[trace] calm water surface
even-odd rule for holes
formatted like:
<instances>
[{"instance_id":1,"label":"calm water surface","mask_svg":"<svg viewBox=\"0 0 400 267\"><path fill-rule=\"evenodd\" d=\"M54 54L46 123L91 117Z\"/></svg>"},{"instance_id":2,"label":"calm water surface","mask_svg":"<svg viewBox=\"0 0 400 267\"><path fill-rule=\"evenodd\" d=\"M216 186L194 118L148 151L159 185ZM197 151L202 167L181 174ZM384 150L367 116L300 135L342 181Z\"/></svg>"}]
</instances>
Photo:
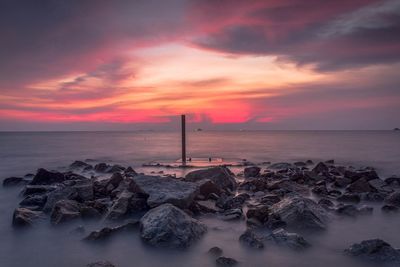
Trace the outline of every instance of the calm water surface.
<instances>
[{"instance_id":1,"label":"calm water surface","mask_svg":"<svg viewBox=\"0 0 400 267\"><path fill-rule=\"evenodd\" d=\"M11 226L11 218L13 210L21 199L18 195L20 188L0 188L0 266L5 267L37 266L44 267L64 267L83 266L92 261L107 259L120 267L141 266L145 267L160 266L215 266L205 253L211 246L219 246L223 248L226 256L231 256L242 262L242 266L292 266L300 267L317 266L334 267L367 266L362 263L352 261L342 255L342 250L352 243L371 238L382 238L396 247L400 247L400 236L398 232L400 221L398 216L385 217L380 213L379 206L375 210L374 215L353 220L336 220L329 225L329 230L324 233L303 235L313 244L312 248L303 253L295 253L282 248L267 245L264 251L250 251L240 246L238 238L245 228L244 222L222 222L213 218L202 218L209 227L209 231L202 240L186 251L157 250L144 246L136 233L118 235L109 242L98 244L88 244L81 241L82 235L70 232L79 224L85 224L87 232L102 227L102 223L79 222L59 227L51 227L46 223L40 224L33 229L23 230L14 230ZM269 161L273 162L306 160L311 159L315 161L333 159L339 164L359 166L374 166L382 178L392 175L400 175L400 133L389 131L275 131L271 132L198 132L188 133L188 154L193 157L203 157L244 158L256 162ZM134 132L60 132L58 133L0 133L0 180L13 175L17 176L36 171L40 167L55 169L61 169L75 160L92 159L130 165L141 171L149 171L139 167L150 160L171 161L179 158L180 142L178 133Z\"/></svg>"}]
</instances>

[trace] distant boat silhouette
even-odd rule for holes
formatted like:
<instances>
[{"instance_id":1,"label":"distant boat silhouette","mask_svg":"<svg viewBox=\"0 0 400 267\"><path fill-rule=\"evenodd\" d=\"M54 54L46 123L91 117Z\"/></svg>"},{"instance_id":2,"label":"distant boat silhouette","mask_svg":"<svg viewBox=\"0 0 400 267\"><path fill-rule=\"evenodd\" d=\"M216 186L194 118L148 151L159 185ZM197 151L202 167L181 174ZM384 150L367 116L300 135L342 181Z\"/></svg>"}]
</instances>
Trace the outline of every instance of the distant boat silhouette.
<instances>
[{"instance_id":1,"label":"distant boat silhouette","mask_svg":"<svg viewBox=\"0 0 400 267\"><path fill-rule=\"evenodd\" d=\"M202 128L198 128L194 131L199 132L204 130Z\"/></svg>"}]
</instances>

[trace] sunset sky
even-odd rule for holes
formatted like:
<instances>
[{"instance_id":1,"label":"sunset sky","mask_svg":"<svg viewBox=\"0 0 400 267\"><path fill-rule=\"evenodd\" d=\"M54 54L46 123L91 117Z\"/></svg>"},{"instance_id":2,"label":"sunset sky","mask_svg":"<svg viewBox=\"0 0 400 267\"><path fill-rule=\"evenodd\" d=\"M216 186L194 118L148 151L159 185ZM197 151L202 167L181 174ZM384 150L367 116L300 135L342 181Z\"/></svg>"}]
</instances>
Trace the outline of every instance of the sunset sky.
<instances>
[{"instance_id":1,"label":"sunset sky","mask_svg":"<svg viewBox=\"0 0 400 267\"><path fill-rule=\"evenodd\" d=\"M340 0L336 1L314 0L143 0L118 1L94 0L72 1L66 0L38 1L0 0L0 130L113 130L168 129L176 127L178 114L187 113L192 127L215 129L389 129L400 126L400 0Z\"/></svg>"}]
</instances>

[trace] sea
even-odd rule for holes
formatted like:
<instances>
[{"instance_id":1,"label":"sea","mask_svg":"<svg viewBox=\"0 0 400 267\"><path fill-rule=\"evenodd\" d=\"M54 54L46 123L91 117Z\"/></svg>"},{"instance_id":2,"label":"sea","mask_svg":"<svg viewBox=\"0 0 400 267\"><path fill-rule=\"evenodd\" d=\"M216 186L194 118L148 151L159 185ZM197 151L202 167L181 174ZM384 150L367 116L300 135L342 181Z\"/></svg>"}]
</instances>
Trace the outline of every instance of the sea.
<instances>
[{"instance_id":1,"label":"sea","mask_svg":"<svg viewBox=\"0 0 400 267\"><path fill-rule=\"evenodd\" d=\"M373 215L350 219L338 219L330 223L327 231L316 233L304 233L305 238L313 245L302 253L267 244L264 250L253 250L243 247L237 240L247 227L243 221L233 222L225 222L213 217L200 218L208 227L208 233L190 248L184 250L156 249L143 244L137 232L128 232L114 236L109 241L92 244L82 241L83 237L91 231L106 226L107 222L78 222L56 227L50 225L48 221L42 222L29 229L16 229L12 227L12 213L22 199L20 193L21 187L6 188L0 187L0 267L79 267L95 261L108 260L118 267L195 266L215 266L215 261L207 255L208 249L215 246L222 248L226 257L232 257L241 262L239 266L298 267L314 266L335 267L381 266L357 261L349 258L343 254L343 250L353 243L372 238L382 238L393 246L400 248L400 215L387 216L381 213L379 205L375 207ZM394 131L197 131L187 132L187 156L192 157L244 160L256 163L271 162L290 162L311 160L316 162L334 159L336 164L357 167L374 167L382 179L395 175L400 176L400 131ZM131 166L139 172L157 171L141 165L151 162L174 162L180 158L181 146L180 132L132 131L130 132L0 132L0 181L11 176L22 176L28 173L35 173L38 168L62 171L75 160L88 160L92 162L104 162ZM172 169L178 177L184 176L188 170ZM74 230L81 224L86 230L86 234Z\"/></svg>"}]
</instances>

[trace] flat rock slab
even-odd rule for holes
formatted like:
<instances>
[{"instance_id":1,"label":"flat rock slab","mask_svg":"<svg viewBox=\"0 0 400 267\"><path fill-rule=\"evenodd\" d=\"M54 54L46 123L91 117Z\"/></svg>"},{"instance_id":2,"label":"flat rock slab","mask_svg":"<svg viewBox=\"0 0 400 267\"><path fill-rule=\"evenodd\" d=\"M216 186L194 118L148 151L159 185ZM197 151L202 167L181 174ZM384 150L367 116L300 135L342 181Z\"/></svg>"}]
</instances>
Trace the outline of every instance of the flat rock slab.
<instances>
[{"instance_id":1,"label":"flat rock slab","mask_svg":"<svg viewBox=\"0 0 400 267\"><path fill-rule=\"evenodd\" d=\"M196 183L180 181L176 179L158 176L153 176L139 175L132 178L133 180L141 191L149 195L147 200L147 204L151 207L156 207L165 203L169 203L183 209L189 207L192 203L194 199L199 193L199 188Z\"/></svg>"}]
</instances>

